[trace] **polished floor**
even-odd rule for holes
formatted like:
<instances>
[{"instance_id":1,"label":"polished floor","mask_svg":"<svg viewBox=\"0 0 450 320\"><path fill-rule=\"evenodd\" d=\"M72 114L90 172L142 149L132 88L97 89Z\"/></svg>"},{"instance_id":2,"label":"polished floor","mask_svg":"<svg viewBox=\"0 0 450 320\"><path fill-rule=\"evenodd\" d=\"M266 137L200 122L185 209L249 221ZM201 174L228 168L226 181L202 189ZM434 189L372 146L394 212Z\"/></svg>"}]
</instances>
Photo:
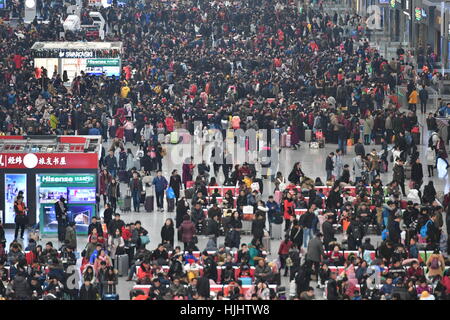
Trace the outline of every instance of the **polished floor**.
<instances>
[{"instance_id":1,"label":"polished floor","mask_svg":"<svg viewBox=\"0 0 450 320\"><path fill-rule=\"evenodd\" d=\"M284 148L280 154L280 170L286 178L294 164L299 161L302 165L302 168L306 175L314 179L319 176L324 182L326 178L325 167L325 161L326 157L331 151L335 151L338 145L327 144L324 149L310 149L306 143L302 143L298 150L293 150ZM147 213L142 211L139 213L134 212L122 214L122 219L127 223L140 220L142 224L149 232L151 241L147 248L152 249L156 247L160 240L160 230L166 218L174 218L175 213L159 212ZM443 192L448 193L450 186L447 171L444 164L440 162L438 166L438 173L432 180L438 193ZM129 299L129 292L133 285L133 282L126 282L124 278L120 278L119 285L120 300L125 300ZM178 169L181 173L181 164L174 164L168 156L163 162L163 175L168 178L173 169ZM264 200L273 192L274 186L271 182L265 179L264 192ZM351 164L354 153L353 147L349 147L347 153L344 157L344 163ZM280 242L275 240L271 242L271 249L272 253L269 259L276 259L276 253ZM381 176L384 184L392 180L392 164L389 164L389 171ZM78 251L82 251L86 243L86 237L79 236L78 239ZM426 150L426 145L421 145L419 150L422 163L426 164L425 154ZM200 237L198 246L201 250L205 248L206 244L206 237ZM366 146L366 152L369 152L373 148L380 151L380 146L371 145L373 146ZM7 237L8 242L12 241L13 235L12 230L7 230ZM57 239L51 238L43 238L42 245L47 241L53 241L57 246ZM374 236L372 238L373 245L381 241L380 237ZM316 290L317 298L322 298L322 290ZM243 236L242 241L243 242L252 240L249 236ZM169 155L175 147L167 144ZM283 284L288 288L287 278L283 278ZM429 179L425 173L424 184L428 183ZM223 176L219 175L218 179L219 183L223 181ZM218 242L220 245L225 240L221 237ZM428 141L428 137L426 133L423 141ZM424 119L421 116L419 121L424 123ZM426 171L426 165L424 165L424 174ZM125 184L122 187L125 192Z\"/></svg>"}]
</instances>

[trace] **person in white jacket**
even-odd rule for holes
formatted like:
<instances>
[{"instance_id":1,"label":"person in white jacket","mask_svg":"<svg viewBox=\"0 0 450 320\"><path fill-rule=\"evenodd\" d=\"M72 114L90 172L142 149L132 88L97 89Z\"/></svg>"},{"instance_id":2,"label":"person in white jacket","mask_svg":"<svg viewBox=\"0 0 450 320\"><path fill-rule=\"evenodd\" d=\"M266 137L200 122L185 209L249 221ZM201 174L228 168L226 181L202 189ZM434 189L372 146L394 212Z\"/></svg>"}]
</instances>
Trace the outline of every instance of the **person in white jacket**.
<instances>
[{"instance_id":1,"label":"person in white jacket","mask_svg":"<svg viewBox=\"0 0 450 320\"><path fill-rule=\"evenodd\" d=\"M427 148L426 159L429 177L433 177L434 175L434 168L436 161L436 153L434 149L430 147Z\"/></svg>"}]
</instances>

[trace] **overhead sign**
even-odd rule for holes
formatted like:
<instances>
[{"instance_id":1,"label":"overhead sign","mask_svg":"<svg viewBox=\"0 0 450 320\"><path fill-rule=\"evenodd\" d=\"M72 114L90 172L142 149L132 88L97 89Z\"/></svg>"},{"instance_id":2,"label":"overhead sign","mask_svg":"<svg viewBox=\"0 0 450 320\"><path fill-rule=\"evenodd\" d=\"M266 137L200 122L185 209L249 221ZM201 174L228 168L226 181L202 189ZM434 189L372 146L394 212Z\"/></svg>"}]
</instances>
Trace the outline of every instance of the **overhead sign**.
<instances>
[{"instance_id":1,"label":"overhead sign","mask_svg":"<svg viewBox=\"0 0 450 320\"><path fill-rule=\"evenodd\" d=\"M92 51L60 51L58 55L60 59L61 58L93 58L94 56L94 52Z\"/></svg>"},{"instance_id":2,"label":"overhead sign","mask_svg":"<svg viewBox=\"0 0 450 320\"><path fill-rule=\"evenodd\" d=\"M112 66L119 67L120 65L120 59L116 59L112 58L110 59L106 58L108 59L88 59L87 62L87 67L99 67Z\"/></svg>"},{"instance_id":3,"label":"overhead sign","mask_svg":"<svg viewBox=\"0 0 450 320\"><path fill-rule=\"evenodd\" d=\"M95 176L90 174L70 175L65 175L59 174L61 175L39 175L41 186L45 187L62 185L63 186L81 185L84 186L95 186Z\"/></svg>"},{"instance_id":4,"label":"overhead sign","mask_svg":"<svg viewBox=\"0 0 450 320\"><path fill-rule=\"evenodd\" d=\"M0 156L0 169L98 169L98 154L94 153L31 153L25 154L19 153L15 154L11 153L2 153Z\"/></svg>"}]
</instances>

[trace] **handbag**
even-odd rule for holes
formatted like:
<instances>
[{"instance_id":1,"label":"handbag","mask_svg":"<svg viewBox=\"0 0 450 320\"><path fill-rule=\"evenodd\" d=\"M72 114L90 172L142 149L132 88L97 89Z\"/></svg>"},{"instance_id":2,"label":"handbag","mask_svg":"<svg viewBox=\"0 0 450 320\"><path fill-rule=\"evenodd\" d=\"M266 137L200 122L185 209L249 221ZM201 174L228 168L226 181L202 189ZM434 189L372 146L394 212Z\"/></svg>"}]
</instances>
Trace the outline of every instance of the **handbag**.
<instances>
[{"instance_id":1,"label":"handbag","mask_svg":"<svg viewBox=\"0 0 450 320\"><path fill-rule=\"evenodd\" d=\"M174 188L170 187L166 190L166 195L167 199L173 199L175 198L175 194L173 189Z\"/></svg>"},{"instance_id":2,"label":"handbag","mask_svg":"<svg viewBox=\"0 0 450 320\"><path fill-rule=\"evenodd\" d=\"M145 235L141 236L140 235L141 245L145 245L149 243L150 241L149 237L147 236L143 236Z\"/></svg>"}]
</instances>

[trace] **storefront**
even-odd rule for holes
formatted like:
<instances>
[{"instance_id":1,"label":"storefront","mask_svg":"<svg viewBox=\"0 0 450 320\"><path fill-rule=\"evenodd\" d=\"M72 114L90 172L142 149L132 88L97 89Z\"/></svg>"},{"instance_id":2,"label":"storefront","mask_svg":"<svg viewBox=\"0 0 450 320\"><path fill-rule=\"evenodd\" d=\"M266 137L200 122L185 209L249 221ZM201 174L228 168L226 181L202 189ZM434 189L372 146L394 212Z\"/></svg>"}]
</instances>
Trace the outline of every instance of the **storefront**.
<instances>
[{"instance_id":1,"label":"storefront","mask_svg":"<svg viewBox=\"0 0 450 320\"><path fill-rule=\"evenodd\" d=\"M108 77L120 77L121 69L122 42L37 42L32 46L32 50L35 68L39 68L43 67L48 70L49 76L55 71L61 75L66 71L70 82L83 71L88 74L97 75L104 75Z\"/></svg>"},{"instance_id":2,"label":"storefront","mask_svg":"<svg viewBox=\"0 0 450 320\"><path fill-rule=\"evenodd\" d=\"M14 201L19 192L23 190L25 203L28 208L28 225L38 224L42 235L51 235L57 233L57 224L55 214L55 204L61 196L65 198L68 206L68 219L76 223L77 234L86 234L90 219L97 212L96 203L98 165L101 154L101 136L60 136L49 137L33 136L29 137L19 136L3 136L0 140L0 207L2 220L7 228L14 226Z\"/></svg>"}]
</instances>

